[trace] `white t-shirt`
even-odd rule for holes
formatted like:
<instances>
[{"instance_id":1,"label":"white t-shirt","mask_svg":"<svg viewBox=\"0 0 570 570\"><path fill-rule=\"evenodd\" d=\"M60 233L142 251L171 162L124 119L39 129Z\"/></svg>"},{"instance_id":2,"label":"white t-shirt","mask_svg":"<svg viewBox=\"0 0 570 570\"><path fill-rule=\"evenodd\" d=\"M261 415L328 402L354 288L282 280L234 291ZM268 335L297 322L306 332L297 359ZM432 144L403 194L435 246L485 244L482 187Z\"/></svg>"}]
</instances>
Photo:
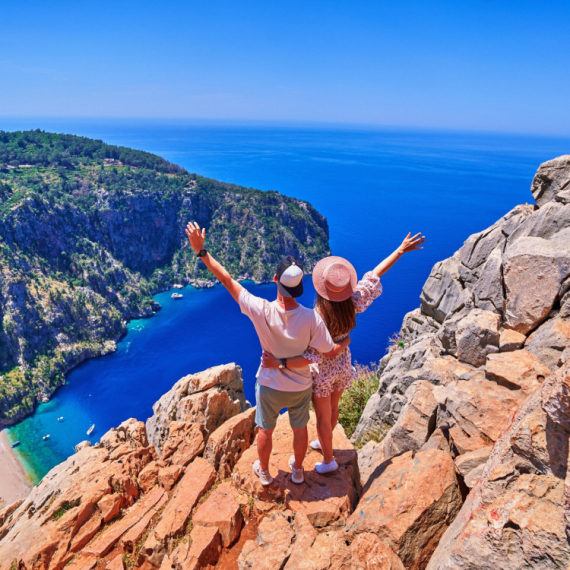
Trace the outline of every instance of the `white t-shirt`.
<instances>
[{"instance_id":1,"label":"white t-shirt","mask_svg":"<svg viewBox=\"0 0 570 570\"><path fill-rule=\"evenodd\" d=\"M268 351L277 358L290 358L301 355L309 346L323 353L330 352L334 347L334 343L321 317L313 310L300 305L294 309L286 311L280 307L277 301L270 302L249 293L246 289L242 289L239 296L239 304L242 312L250 318L253 323L259 338L262 349ZM257 374L258 384L281 391L301 391L310 388L312 384L311 374L309 366L291 369L265 368L259 367Z\"/></svg>"}]
</instances>

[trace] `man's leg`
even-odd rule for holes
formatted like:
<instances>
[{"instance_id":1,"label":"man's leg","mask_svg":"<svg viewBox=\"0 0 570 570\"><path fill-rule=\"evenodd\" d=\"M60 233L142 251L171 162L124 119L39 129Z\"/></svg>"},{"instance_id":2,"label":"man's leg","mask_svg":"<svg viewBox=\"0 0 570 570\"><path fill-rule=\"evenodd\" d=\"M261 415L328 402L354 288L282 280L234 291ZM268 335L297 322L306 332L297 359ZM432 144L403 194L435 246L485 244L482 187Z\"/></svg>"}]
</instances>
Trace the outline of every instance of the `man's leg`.
<instances>
[{"instance_id":1,"label":"man's leg","mask_svg":"<svg viewBox=\"0 0 570 570\"><path fill-rule=\"evenodd\" d=\"M306 426L303 428L292 428L293 434L293 446L295 458L295 463L294 465L296 469L300 469L302 465L307 452L308 444L308 431Z\"/></svg>"},{"instance_id":2,"label":"man's leg","mask_svg":"<svg viewBox=\"0 0 570 570\"><path fill-rule=\"evenodd\" d=\"M265 430L260 428L258 432L257 439L257 446L259 459L261 468L263 471L267 471L269 468L269 462L271 454L272 448L272 441L273 429L269 430Z\"/></svg>"},{"instance_id":3,"label":"man's leg","mask_svg":"<svg viewBox=\"0 0 570 570\"><path fill-rule=\"evenodd\" d=\"M255 421L259 428L257 439L257 445L260 467L264 471L269 470L269 464L272 448L272 437L278 415L280 410L279 403L274 390L256 384L256 416Z\"/></svg>"}]
</instances>

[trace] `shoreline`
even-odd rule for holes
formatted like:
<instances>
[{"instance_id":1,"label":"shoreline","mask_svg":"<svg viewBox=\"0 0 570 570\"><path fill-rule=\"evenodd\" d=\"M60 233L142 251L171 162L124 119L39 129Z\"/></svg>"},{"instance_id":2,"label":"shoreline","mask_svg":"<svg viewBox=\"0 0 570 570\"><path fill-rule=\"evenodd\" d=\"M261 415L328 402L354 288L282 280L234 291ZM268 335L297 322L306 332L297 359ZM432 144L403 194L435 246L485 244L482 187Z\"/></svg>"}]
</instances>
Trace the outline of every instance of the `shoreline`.
<instances>
[{"instance_id":1,"label":"shoreline","mask_svg":"<svg viewBox=\"0 0 570 570\"><path fill-rule=\"evenodd\" d=\"M26 473L22 464L8 441L5 431L1 429L0 434L0 511L5 507L11 505L21 499L25 499L31 491L32 485L29 478Z\"/></svg>"}]
</instances>

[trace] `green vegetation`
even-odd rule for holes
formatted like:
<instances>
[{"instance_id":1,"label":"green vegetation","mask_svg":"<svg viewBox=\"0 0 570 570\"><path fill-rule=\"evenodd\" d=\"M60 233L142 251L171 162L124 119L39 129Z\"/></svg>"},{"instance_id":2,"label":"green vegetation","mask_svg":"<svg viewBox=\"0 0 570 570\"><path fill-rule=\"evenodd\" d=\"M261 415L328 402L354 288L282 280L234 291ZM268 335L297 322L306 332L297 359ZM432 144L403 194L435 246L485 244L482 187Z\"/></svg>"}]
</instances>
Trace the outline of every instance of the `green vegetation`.
<instances>
[{"instance_id":1,"label":"green vegetation","mask_svg":"<svg viewBox=\"0 0 570 570\"><path fill-rule=\"evenodd\" d=\"M369 366L364 366L356 364L357 375L350 389L346 390L341 397L339 404L339 422L344 429L348 437L351 437L355 430L366 405L370 397L378 391L380 377L377 371L377 366L373 364ZM357 442L357 447L362 446L365 442ZM381 439L382 434L379 433L374 435Z\"/></svg>"},{"instance_id":2,"label":"green vegetation","mask_svg":"<svg viewBox=\"0 0 570 570\"><path fill-rule=\"evenodd\" d=\"M63 502L61 506L55 512L51 518L56 521L60 519L66 512L73 508L77 507L81 502L79 498L73 501L67 501Z\"/></svg>"},{"instance_id":3,"label":"green vegetation","mask_svg":"<svg viewBox=\"0 0 570 570\"><path fill-rule=\"evenodd\" d=\"M154 155L85 138L37 131L0 133L0 426L16 422L32 411L37 402L49 397L64 380L64 374L81 360L113 350L112 341L124 335L126 320L152 315L157 307L151 295L176 283L200 284L213 278L187 245L183 227L193 219L208 230L208 247L237 279L270 280L278 260L287 253L301 257L308 267L329 252L327 221L306 202L267 192L227 184L193 174Z\"/></svg>"}]
</instances>

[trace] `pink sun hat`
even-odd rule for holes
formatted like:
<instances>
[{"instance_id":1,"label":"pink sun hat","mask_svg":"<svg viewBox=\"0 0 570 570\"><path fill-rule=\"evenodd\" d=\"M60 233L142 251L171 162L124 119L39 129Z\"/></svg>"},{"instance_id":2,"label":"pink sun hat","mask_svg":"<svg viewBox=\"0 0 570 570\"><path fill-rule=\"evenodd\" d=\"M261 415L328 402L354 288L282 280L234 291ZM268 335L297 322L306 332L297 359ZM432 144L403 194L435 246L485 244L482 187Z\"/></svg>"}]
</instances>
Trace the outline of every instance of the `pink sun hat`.
<instances>
[{"instance_id":1,"label":"pink sun hat","mask_svg":"<svg viewBox=\"0 0 570 570\"><path fill-rule=\"evenodd\" d=\"M319 261L314 268L313 273L313 284L318 294L325 299L335 302L343 301L351 297L357 284L357 276L356 271L352 264L344 258L336 256L330 256Z\"/></svg>"}]
</instances>

